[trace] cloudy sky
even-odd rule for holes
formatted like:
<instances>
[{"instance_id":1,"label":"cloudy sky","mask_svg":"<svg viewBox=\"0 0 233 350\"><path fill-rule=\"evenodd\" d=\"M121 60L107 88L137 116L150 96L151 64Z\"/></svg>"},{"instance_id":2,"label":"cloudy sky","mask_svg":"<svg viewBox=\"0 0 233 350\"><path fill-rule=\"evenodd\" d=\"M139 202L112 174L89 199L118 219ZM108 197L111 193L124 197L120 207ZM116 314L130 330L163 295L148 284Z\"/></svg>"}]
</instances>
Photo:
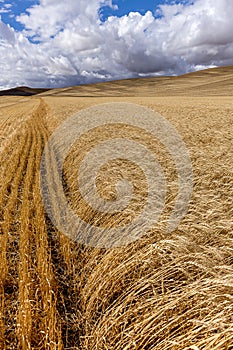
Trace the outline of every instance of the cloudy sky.
<instances>
[{"instance_id":1,"label":"cloudy sky","mask_svg":"<svg viewBox=\"0 0 233 350\"><path fill-rule=\"evenodd\" d=\"M159 75L174 75L210 67L222 65L233 65L233 0L182 0L176 1L154 0L43 0L0 0L0 89L23 85L34 87L56 87L131 77Z\"/></svg>"}]
</instances>

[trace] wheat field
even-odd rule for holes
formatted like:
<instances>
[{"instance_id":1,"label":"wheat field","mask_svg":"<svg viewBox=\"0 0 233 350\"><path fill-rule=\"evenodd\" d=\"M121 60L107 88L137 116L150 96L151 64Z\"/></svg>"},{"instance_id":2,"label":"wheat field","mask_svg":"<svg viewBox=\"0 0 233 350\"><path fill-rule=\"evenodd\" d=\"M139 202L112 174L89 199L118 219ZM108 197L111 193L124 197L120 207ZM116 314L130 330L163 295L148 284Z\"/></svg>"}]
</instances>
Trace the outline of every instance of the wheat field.
<instances>
[{"instance_id":1,"label":"wheat field","mask_svg":"<svg viewBox=\"0 0 233 350\"><path fill-rule=\"evenodd\" d=\"M191 74L181 77L153 78L104 83L88 86L52 90L32 97L0 96L0 312L0 349L25 350L36 349L113 350L164 350L233 349L233 180L232 160L233 156L233 98L232 91L233 67L226 67ZM40 168L42 153L49 138L57 127L70 116L86 108L100 103L125 102L146 106L164 116L176 129L187 147L193 168L193 192L187 214L174 231L168 234L163 227L172 209L177 191L177 177L171 157L146 134L134 135L134 130L128 130L128 135L136 140L146 142L156 154L165 171L168 185L164 212L158 224L144 233L144 227L136 227L141 237L125 246L109 249L90 246L76 242L57 229L45 211L41 193ZM133 167L128 170L124 161L105 165L101 170L97 183L99 194L109 200L114 200L116 194L114 185L120 175L116 170L120 166L125 174L134 179L137 198L128 212L117 215L100 215L85 205L76 183L76 171L83 154L99 140L109 136L98 129L93 133L89 133L73 146L64 163L63 178L67 197L75 211L87 222L110 227L118 220L129 220L140 211L146 197L145 180L140 172L135 175Z\"/></svg>"}]
</instances>

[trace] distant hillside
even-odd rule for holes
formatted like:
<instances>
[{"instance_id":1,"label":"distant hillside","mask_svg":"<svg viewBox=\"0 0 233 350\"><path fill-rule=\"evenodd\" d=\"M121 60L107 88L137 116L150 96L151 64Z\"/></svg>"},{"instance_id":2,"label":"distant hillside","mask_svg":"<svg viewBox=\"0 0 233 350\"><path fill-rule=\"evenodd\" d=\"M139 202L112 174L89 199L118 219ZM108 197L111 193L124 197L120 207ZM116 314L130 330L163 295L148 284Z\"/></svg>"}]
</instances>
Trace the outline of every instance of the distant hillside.
<instances>
[{"instance_id":1,"label":"distant hillside","mask_svg":"<svg viewBox=\"0 0 233 350\"><path fill-rule=\"evenodd\" d=\"M233 94L233 66L229 66L227 67L220 67L194 72L179 76L166 76L147 78L138 78L106 82L62 88L52 89L47 89L23 87L18 87L8 90L0 91L0 96L30 96L38 94L42 94L42 96L84 97L127 97L140 96L144 97L165 96L185 96L225 96L223 95L232 96Z\"/></svg>"},{"instance_id":2,"label":"distant hillside","mask_svg":"<svg viewBox=\"0 0 233 350\"><path fill-rule=\"evenodd\" d=\"M228 67L220 67L194 72L179 76L167 76L148 78L141 78L122 80L86 85L77 86L58 89L53 89L42 95L50 95L72 97L117 97L146 96L150 97L159 96L185 95L192 96L206 96L223 95L233 96L233 66Z\"/></svg>"},{"instance_id":3,"label":"distant hillside","mask_svg":"<svg viewBox=\"0 0 233 350\"><path fill-rule=\"evenodd\" d=\"M0 96L30 96L34 95L48 91L48 89L36 88L32 88L21 86L23 87L18 87L6 90L4 90L0 91Z\"/></svg>"}]
</instances>

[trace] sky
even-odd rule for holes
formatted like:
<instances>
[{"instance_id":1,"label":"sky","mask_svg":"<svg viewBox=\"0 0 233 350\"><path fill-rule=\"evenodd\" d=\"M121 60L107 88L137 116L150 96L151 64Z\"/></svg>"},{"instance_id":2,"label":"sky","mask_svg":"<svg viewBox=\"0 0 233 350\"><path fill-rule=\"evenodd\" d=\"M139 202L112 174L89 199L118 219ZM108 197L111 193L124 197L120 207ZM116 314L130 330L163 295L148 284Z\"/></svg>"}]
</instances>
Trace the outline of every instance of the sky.
<instances>
[{"instance_id":1,"label":"sky","mask_svg":"<svg viewBox=\"0 0 233 350\"><path fill-rule=\"evenodd\" d=\"M19 86L44 87L61 87L110 80L163 75L178 75L206 68L233 64L233 0L141 0L62 0L0 0L0 89L4 89Z\"/></svg>"}]
</instances>

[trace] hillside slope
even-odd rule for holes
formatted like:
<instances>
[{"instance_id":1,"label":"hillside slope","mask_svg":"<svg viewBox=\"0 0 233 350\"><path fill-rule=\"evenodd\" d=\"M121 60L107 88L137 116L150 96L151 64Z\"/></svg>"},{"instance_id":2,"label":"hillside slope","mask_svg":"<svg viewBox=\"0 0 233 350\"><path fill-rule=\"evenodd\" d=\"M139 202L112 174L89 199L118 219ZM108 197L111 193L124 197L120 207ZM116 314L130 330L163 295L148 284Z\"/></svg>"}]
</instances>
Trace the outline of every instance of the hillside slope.
<instances>
[{"instance_id":1,"label":"hillside slope","mask_svg":"<svg viewBox=\"0 0 233 350\"><path fill-rule=\"evenodd\" d=\"M54 95L70 97L122 97L143 96L147 96L151 97L156 96L174 96L178 95L193 96L210 96L215 95L222 96L226 95L231 96L233 95L233 66L222 67L204 70L179 76L165 77L143 78L131 79L86 85L71 87L60 89L54 89L43 94L44 96L49 95Z\"/></svg>"}]
</instances>

